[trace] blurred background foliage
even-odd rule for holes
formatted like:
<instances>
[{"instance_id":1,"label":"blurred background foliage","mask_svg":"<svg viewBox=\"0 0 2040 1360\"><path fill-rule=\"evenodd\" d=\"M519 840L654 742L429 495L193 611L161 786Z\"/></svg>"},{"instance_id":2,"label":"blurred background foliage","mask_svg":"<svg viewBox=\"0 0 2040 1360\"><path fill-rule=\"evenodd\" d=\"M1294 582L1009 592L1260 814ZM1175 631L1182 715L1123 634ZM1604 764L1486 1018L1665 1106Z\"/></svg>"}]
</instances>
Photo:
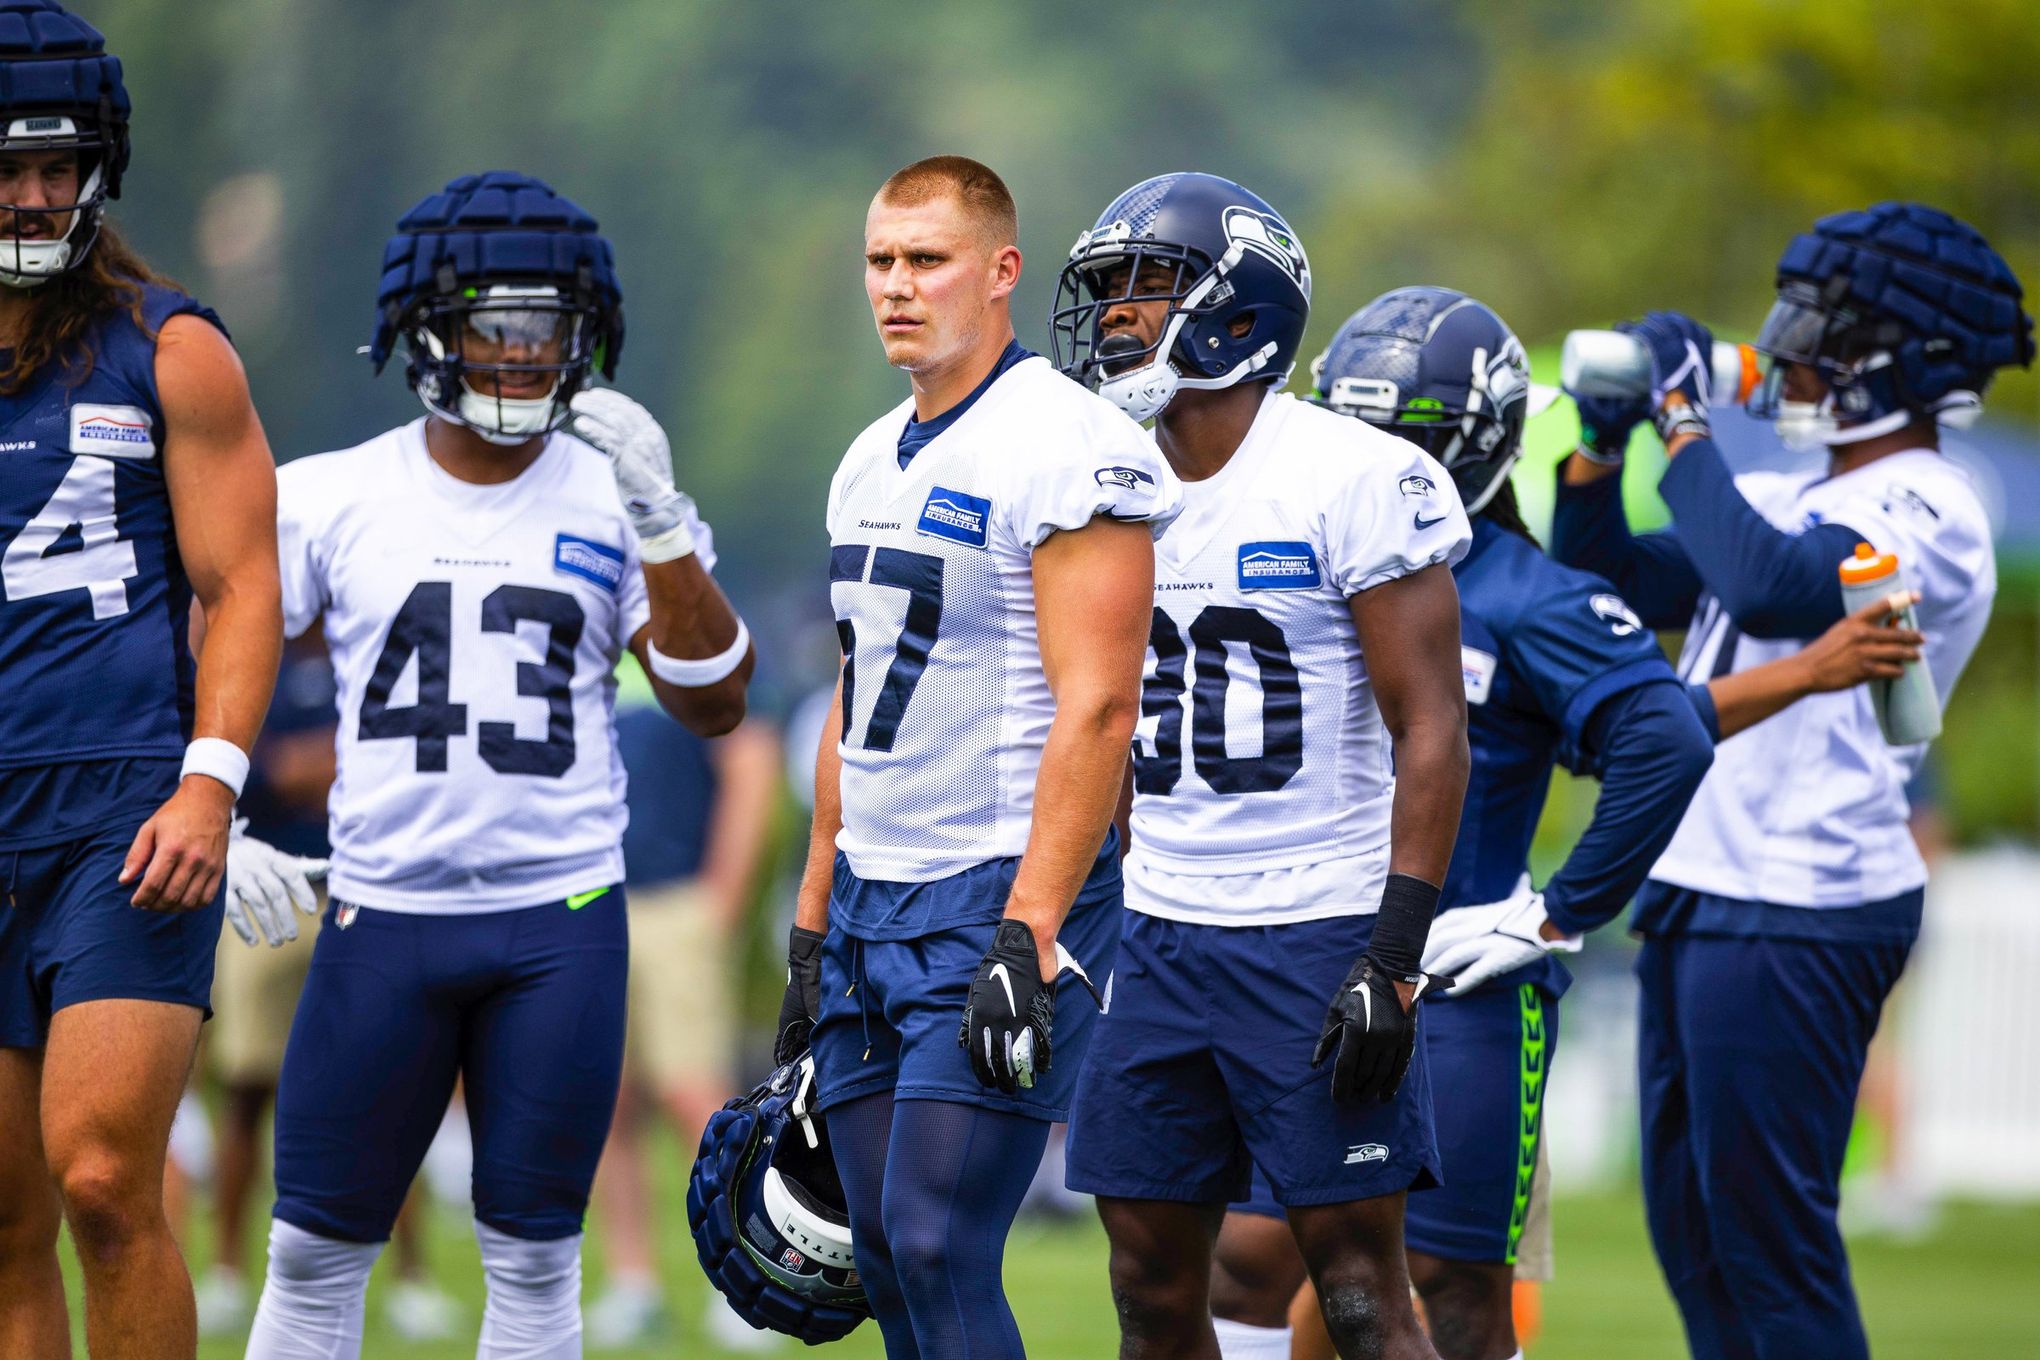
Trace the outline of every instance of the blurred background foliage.
<instances>
[{"instance_id":1,"label":"blurred background foliage","mask_svg":"<svg viewBox=\"0 0 2040 1360\"><path fill-rule=\"evenodd\" d=\"M631 334L619 382L667 421L681 478L717 526L723 578L765 637L787 695L815 682L829 661L820 509L830 471L850 437L905 393L874 343L858 280L862 215L872 189L892 168L938 150L973 154L1002 171L1019 199L1026 270L1016 306L1023 341L1042 348L1056 271L1072 238L1124 185L1161 170L1203 168L1245 181L1291 217L1314 261L1318 309L1304 353L1313 355L1347 313L1385 288L1418 281L1455 285L1488 300L1534 345L1658 305L1746 334L1763 315L1779 248L1816 216L1894 196L1943 206L1981 227L2028 282L2040 281L2040 30L2031 0L1781 5L1765 0L1517 0L1297 0L1278 6L1147 0L930 5L588 0L79 0L126 62L135 102L135 162L116 216L143 251L217 306L235 332L279 458L355 443L417 412L397 372L374 380L364 359L379 246L402 210L457 173L503 167L538 173L595 213L619 250ZM2035 615L2040 575L2013 576L1949 728L1945 790L1959 835L2033 834L2040 817ZM1991 420L2040 432L2040 379L2014 373L1991 393Z\"/></svg>"}]
</instances>

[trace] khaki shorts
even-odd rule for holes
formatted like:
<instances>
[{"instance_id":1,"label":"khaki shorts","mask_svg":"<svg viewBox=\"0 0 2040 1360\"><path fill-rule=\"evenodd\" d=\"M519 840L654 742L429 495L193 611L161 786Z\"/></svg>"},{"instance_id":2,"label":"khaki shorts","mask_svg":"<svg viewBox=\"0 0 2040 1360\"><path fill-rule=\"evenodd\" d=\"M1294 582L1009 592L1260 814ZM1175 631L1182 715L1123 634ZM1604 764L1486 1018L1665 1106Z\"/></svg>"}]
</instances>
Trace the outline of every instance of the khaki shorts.
<instances>
[{"instance_id":1,"label":"khaki shorts","mask_svg":"<svg viewBox=\"0 0 2040 1360\"><path fill-rule=\"evenodd\" d=\"M227 1085L275 1086L279 1078L289 1031L310 964L321 917L296 916L299 938L275 949L264 943L248 947L231 928L221 930L217 953L213 991L214 1018L207 1028L207 1064L214 1076ZM322 914L326 903L326 888L321 883L315 886Z\"/></svg>"},{"instance_id":2,"label":"khaki shorts","mask_svg":"<svg viewBox=\"0 0 2040 1360\"><path fill-rule=\"evenodd\" d=\"M1551 1178L1548 1147L1549 1120L1545 1124L1545 1136L1539 1138L1536 1164L1529 1207L1519 1242L1514 1275L1517 1280L1544 1282L1553 1278L1555 1268L1551 1211Z\"/></svg>"},{"instance_id":3,"label":"khaki shorts","mask_svg":"<svg viewBox=\"0 0 2040 1360\"><path fill-rule=\"evenodd\" d=\"M657 1092L704 1086L720 1091L729 1084L735 1027L732 1013L730 975L736 963L726 937L716 928L708 895L696 881L685 881L658 889L630 889L627 893L630 950L625 1071Z\"/></svg>"}]
</instances>

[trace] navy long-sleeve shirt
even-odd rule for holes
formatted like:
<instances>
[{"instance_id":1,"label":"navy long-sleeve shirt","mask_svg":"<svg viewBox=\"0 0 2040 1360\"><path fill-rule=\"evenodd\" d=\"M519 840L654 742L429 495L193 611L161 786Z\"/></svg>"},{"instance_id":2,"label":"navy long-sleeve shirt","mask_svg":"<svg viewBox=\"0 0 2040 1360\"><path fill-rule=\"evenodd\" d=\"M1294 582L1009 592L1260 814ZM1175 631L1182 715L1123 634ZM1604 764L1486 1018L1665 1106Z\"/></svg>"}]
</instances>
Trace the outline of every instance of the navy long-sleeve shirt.
<instances>
[{"instance_id":1,"label":"navy long-sleeve shirt","mask_svg":"<svg viewBox=\"0 0 2040 1360\"><path fill-rule=\"evenodd\" d=\"M1670 463L1659 489L1674 517L1671 530L1632 535L1624 514L1618 476L1583 485L1567 485L1561 476L1554 512L1551 550L1558 560L1608 578L1652 629L1685 626L1704 591L1714 596L1744 634L1761 638L1812 637L1840 619L1844 613L1836 566L1851 553L1860 535L1848 526L1823 522L1792 533L1773 526L1742 496L1718 447L1708 438L1689 443Z\"/></svg>"}]
</instances>

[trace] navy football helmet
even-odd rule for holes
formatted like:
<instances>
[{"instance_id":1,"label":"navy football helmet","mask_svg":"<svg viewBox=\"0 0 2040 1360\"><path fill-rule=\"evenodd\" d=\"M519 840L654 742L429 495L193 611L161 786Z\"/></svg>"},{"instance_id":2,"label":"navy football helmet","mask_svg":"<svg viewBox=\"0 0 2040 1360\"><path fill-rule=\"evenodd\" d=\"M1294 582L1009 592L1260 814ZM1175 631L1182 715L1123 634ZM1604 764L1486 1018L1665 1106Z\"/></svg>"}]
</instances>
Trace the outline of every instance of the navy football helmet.
<instances>
[{"instance_id":1,"label":"navy football helmet","mask_svg":"<svg viewBox=\"0 0 2040 1360\"><path fill-rule=\"evenodd\" d=\"M813 1056L804 1055L777 1070L757 1089L731 1102L710 1118L689 1178L686 1207L700 1262L711 1281L745 1321L817 1344L843 1337L871 1313L856 1267L845 1199L822 1117L809 1108L813 1082Z\"/></svg>"},{"instance_id":2,"label":"navy football helmet","mask_svg":"<svg viewBox=\"0 0 2040 1360\"><path fill-rule=\"evenodd\" d=\"M1248 380L1283 383L1294 365L1308 316L1311 282L1307 259L1298 238L1270 205L1235 182L1203 173L1175 173L1148 179L1119 195L1077 240L1060 275L1051 324L1053 360L1064 373L1103 394L1138 421L1157 415L1179 389L1220 389ZM1167 316L1157 342L1143 349L1128 336L1123 345L1104 338L1099 323L1111 306L1135 299L1168 302ZM1144 267L1155 262L1170 268L1175 283L1166 293L1136 292ZM1234 321L1251 322L1242 335L1233 334Z\"/></svg>"},{"instance_id":3,"label":"navy football helmet","mask_svg":"<svg viewBox=\"0 0 2040 1360\"><path fill-rule=\"evenodd\" d=\"M1778 298L1754 345L1773 360L1765 382L1750 402L1751 413L1778 421L1780 432L1794 445L1851 443L1893 431L1924 418L1959 427L1973 421L1996 369L2015 364L2028 367L2034 358L2033 319L2022 309L2023 287L2006 263L1973 228L1946 213L1919 204L1890 202L1824 217L1788 245L1777 267ZM1817 404L1783 400L1783 373L1789 362L1813 367L1830 389Z\"/></svg>"},{"instance_id":4,"label":"navy football helmet","mask_svg":"<svg viewBox=\"0 0 2040 1360\"><path fill-rule=\"evenodd\" d=\"M117 197L130 152L128 126L130 107L119 59L106 53L102 33L52 0L0 0L0 154L69 150L77 154L79 186L75 203L0 209L0 285L30 289L82 264L98 236L105 201Z\"/></svg>"},{"instance_id":5,"label":"navy football helmet","mask_svg":"<svg viewBox=\"0 0 2040 1360\"><path fill-rule=\"evenodd\" d=\"M1532 383L1525 347L1492 309L1462 293L1444 287L1420 286L1395 289L1367 304L1345 322L1312 366L1318 404L1365 420L1424 448L1451 474L1469 515L1479 514L1499 490L1521 451L1524 422L1554 402L1558 390Z\"/></svg>"},{"instance_id":6,"label":"navy football helmet","mask_svg":"<svg viewBox=\"0 0 2040 1360\"><path fill-rule=\"evenodd\" d=\"M499 171L457 178L406 213L384 251L373 341L366 351L379 374L402 336L407 348L406 379L430 412L473 429L491 442L513 446L552 431L568 418L570 400L596 370L613 379L624 338L621 295L611 249L593 217L534 177ZM519 384L550 379L542 396L503 396L503 381Z\"/></svg>"}]
</instances>

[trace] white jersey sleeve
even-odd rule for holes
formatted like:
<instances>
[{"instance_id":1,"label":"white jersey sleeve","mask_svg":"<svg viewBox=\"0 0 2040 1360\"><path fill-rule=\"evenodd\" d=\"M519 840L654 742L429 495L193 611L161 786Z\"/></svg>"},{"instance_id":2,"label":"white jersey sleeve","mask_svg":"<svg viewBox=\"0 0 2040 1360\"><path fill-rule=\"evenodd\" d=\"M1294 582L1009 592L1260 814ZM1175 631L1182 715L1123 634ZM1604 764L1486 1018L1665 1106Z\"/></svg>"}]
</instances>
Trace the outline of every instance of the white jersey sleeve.
<instances>
[{"instance_id":1,"label":"white jersey sleeve","mask_svg":"<svg viewBox=\"0 0 2040 1360\"><path fill-rule=\"evenodd\" d=\"M1038 462L1013 466L1002 506L1006 528L1016 543L1031 552L1056 531L1080 528L1101 515L1120 521L1146 523L1158 538L1181 510L1181 486L1151 439L1139 426L1114 409L1080 409L1076 437L1046 452Z\"/></svg>"},{"instance_id":2,"label":"white jersey sleeve","mask_svg":"<svg viewBox=\"0 0 2040 1360\"><path fill-rule=\"evenodd\" d=\"M1853 528L1879 552L1895 554L1909 585L1923 595L1915 614L1929 640L1925 654L1937 691L1944 703L1953 691L1986 624L1997 581L1991 531L1966 473L1949 459L1936 455L1903 455L1880 462L1896 465L1881 470L1875 462L1865 472L1885 472L1884 476L1848 486L1846 493L1820 508L1821 519Z\"/></svg>"},{"instance_id":3,"label":"white jersey sleeve","mask_svg":"<svg viewBox=\"0 0 2040 1360\"><path fill-rule=\"evenodd\" d=\"M1330 578L1348 597L1440 562L1449 565L1463 558L1471 544L1471 527L1455 488L1443 468L1414 443L1367 427L1368 438L1366 474L1347 477L1329 503L1326 515L1326 555Z\"/></svg>"},{"instance_id":4,"label":"white jersey sleeve","mask_svg":"<svg viewBox=\"0 0 2040 1360\"><path fill-rule=\"evenodd\" d=\"M277 473L278 541L284 634L293 639L305 633L329 604L326 569L330 546L326 538L333 508L332 455L317 455L287 462Z\"/></svg>"}]
</instances>

